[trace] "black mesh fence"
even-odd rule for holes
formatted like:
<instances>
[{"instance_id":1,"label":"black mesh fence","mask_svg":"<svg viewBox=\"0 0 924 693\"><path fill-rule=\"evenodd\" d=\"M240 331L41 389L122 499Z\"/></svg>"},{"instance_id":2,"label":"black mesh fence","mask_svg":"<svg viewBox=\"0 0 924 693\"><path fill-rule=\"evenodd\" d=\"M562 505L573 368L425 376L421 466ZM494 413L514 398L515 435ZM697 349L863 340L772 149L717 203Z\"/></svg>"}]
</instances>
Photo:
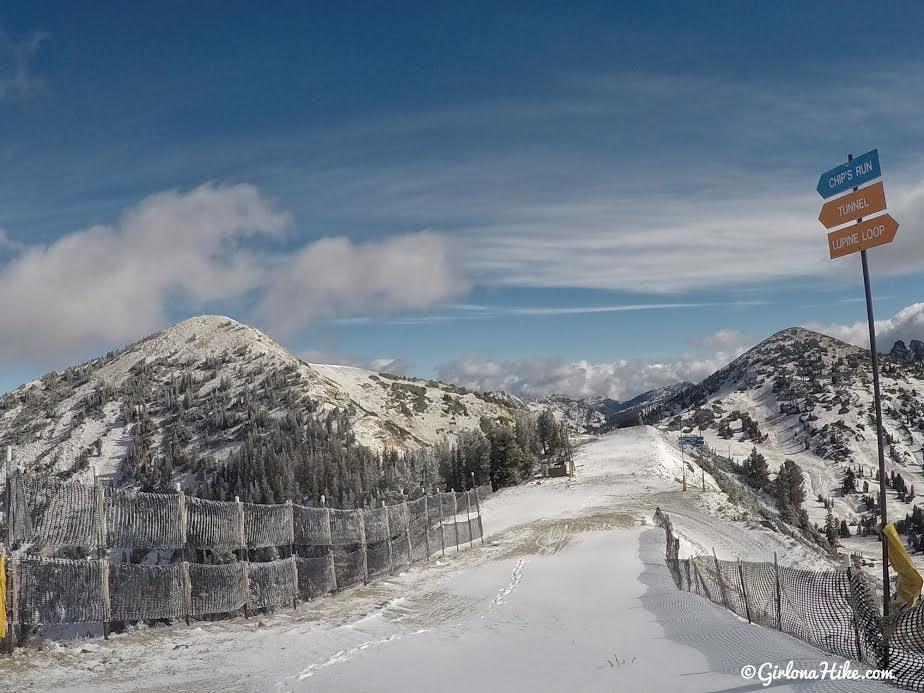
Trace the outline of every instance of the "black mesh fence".
<instances>
[{"instance_id":1,"label":"black mesh fence","mask_svg":"<svg viewBox=\"0 0 924 693\"><path fill-rule=\"evenodd\" d=\"M252 562L248 564L249 606L258 609L292 604L297 595L297 572L295 557L267 562Z\"/></svg>"},{"instance_id":2,"label":"black mesh fence","mask_svg":"<svg viewBox=\"0 0 924 693\"><path fill-rule=\"evenodd\" d=\"M393 537L391 541L392 553L392 568L393 572L399 571L405 568L411 564L410 545L406 534L402 532L401 536Z\"/></svg>"},{"instance_id":3,"label":"black mesh fence","mask_svg":"<svg viewBox=\"0 0 924 693\"><path fill-rule=\"evenodd\" d=\"M369 579L376 578L387 574L391 572L390 547L388 542L384 540L366 544L366 557Z\"/></svg>"},{"instance_id":4,"label":"black mesh fence","mask_svg":"<svg viewBox=\"0 0 924 693\"><path fill-rule=\"evenodd\" d=\"M335 580L335 574L332 554L326 551L322 554L305 557L296 555L296 561L298 585L298 594L300 599L307 600L313 599L333 591L337 588Z\"/></svg>"},{"instance_id":5,"label":"black mesh fence","mask_svg":"<svg viewBox=\"0 0 924 693\"><path fill-rule=\"evenodd\" d=\"M245 564L235 562L215 565L189 564L189 571L191 587L191 615L212 615L237 612L247 604L247 591L244 570Z\"/></svg>"},{"instance_id":6,"label":"black mesh fence","mask_svg":"<svg viewBox=\"0 0 924 693\"><path fill-rule=\"evenodd\" d=\"M82 560L23 558L15 560L16 581L18 594L14 592L13 597L16 601L19 622L29 625L98 622L104 620L101 561L95 560Z\"/></svg>"},{"instance_id":7,"label":"black mesh fence","mask_svg":"<svg viewBox=\"0 0 924 693\"><path fill-rule=\"evenodd\" d=\"M361 544L351 546L336 546L333 551L336 582L338 590L362 584L366 581L366 567L365 552Z\"/></svg>"},{"instance_id":8,"label":"black mesh fence","mask_svg":"<svg viewBox=\"0 0 924 693\"><path fill-rule=\"evenodd\" d=\"M179 494L134 493L120 490L106 490L105 507L107 538L108 547L131 548L178 548L184 545L185 539L181 530Z\"/></svg>"},{"instance_id":9,"label":"black mesh fence","mask_svg":"<svg viewBox=\"0 0 924 693\"><path fill-rule=\"evenodd\" d=\"M185 579L185 569L180 563L166 566L112 563L109 568L109 588L111 604L111 620L116 621L133 621L180 618L186 614Z\"/></svg>"},{"instance_id":10,"label":"black mesh fence","mask_svg":"<svg viewBox=\"0 0 924 693\"><path fill-rule=\"evenodd\" d=\"M682 560L678 558L679 541L674 534L669 518L658 510L655 515L656 524L666 529L666 563L679 589L697 594L732 611L753 623L779 630L823 650L854 661L861 661L874 668L891 670L893 683L905 689L924 691L924 602L883 620L878 600L869 578L856 568L842 570L810 571L764 562L723 561L706 555Z\"/></svg>"},{"instance_id":11,"label":"black mesh fence","mask_svg":"<svg viewBox=\"0 0 924 693\"><path fill-rule=\"evenodd\" d=\"M98 622L135 622L211 616L279 607L355 586L402 569L481 536L480 502L490 495L490 486L465 492L437 494L373 509L347 510L289 504L266 505L188 497L181 493L145 493L104 488L100 483L57 482L45 485L26 481L16 473L10 476L8 531L16 552L8 562L7 599L13 622L33 626ZM77 560L54 556L98 556Z\"/></svg>"}]
</instances>

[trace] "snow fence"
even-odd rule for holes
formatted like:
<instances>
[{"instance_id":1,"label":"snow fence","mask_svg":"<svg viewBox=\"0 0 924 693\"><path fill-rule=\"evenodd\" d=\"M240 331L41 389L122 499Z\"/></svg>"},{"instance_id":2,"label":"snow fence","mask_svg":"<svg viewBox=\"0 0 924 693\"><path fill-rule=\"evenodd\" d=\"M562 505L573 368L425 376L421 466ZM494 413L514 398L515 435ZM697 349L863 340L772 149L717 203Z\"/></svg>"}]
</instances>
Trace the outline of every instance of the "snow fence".
<instances>
[{"instance_id":1,"label":"snow fence","mask_svg":"<svg viewBox=\"0 0 924 693\"><path fill-rule=\"evenodd\" d=\"M666 564L679 589L697 594L733 612L752 623L779 630L823 650L877 669L889 669L893 674L892 683L910 690L924 691L924 603L884 619L869 578L859 569L808 571L766 562L723 561L708 555L679 560L679 542L673 531L669 516L657 509L654 517L656 524L664 528L666 536Z\"/></svg>"},{"instance_id":2,"label":"snow fence","mask_svg":"<svg viewBox=\"0 0 924 693\"><path fill-rule=\"evenodd\" d=\"M207 500L176 493L140 493L75 483L28 484L15 472L7 482L9 541L16 551L7 563L7 611L9 622L29 627L57 624L102 622L107 633L108 624L208 616L279 607L364 583L450 549L459 550L483 536L480 504L490 493L490 485L458 493L441 493L378 508L347 510L293 504L261 504Z\"/></svg>"}]
</instances>

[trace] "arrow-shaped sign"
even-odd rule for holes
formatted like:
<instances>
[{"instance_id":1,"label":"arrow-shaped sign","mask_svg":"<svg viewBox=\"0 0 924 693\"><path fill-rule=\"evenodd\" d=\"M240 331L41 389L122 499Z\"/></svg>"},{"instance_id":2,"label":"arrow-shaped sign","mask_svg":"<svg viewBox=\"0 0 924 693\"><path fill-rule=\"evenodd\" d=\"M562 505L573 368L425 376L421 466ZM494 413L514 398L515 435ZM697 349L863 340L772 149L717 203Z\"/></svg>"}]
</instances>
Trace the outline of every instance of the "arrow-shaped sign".
<instances>
[{"instance_id":1,"label":"arrow-shaped sign","mask_svg":"<svg viewBox=\"0 0 924 693\"><path fill-rule=\"evenodd\" d=\"M830 229L866 216L878 213L887 209L883 184L879 182L855 192L835 199L824 204L818 219L826 228Z\"/></svg>"},{"instance_id":2,"label":"arrow-shaped sign","mask_svg":"<svg viewBox=\"0 0 924 693\"><path fill-rule=\"evenodd\" d=\"M828 234L829 251L832 259L892 242L897 232L899 225L888 213L867 221L832 232Z\"/></svg>"},{"instance_id":3,"label":"arrow-shaped sign","mask_svg":"<svg viewBox=\"0 0 924 693\"><path fill-rule=\"evenodd\" d=\"M863 185L881 176L881 172L878 154L878 150L875 149L821 174L816 190L825 199L846 191L851 188Z\"/></svg>"}]
</instances>

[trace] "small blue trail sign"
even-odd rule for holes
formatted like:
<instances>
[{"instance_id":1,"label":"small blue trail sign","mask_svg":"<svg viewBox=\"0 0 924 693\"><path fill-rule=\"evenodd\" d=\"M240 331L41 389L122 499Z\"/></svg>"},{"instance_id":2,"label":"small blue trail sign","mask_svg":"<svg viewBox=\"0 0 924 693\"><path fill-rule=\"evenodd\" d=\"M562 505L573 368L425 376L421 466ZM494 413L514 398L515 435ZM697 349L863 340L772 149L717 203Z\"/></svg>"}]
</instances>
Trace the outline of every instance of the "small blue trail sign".
<instances>
[{"instance_id":1,"label":"small blue trail sign","mask_svg":"<svg viewBox=\"0 0 924 693\"><path fill-rule=\"evenodd\" d=\"M881 176L880 164L878 154L878 148L866 153L821 174L817 187L817 192L825 199L865 184Z\"/></svg>"},{"instance_id":2,"label":"small blue trail sign","mask_svg":"<svg viewBox=\"0 0 924 693\"><path fill-rule=\"evenodd\" d=\"M680 438L680 443L681 447L685 446L698 447L702 447L704 444L704 439L702 436L690 435L681 435Z\"/></svg>"}]
</instances>

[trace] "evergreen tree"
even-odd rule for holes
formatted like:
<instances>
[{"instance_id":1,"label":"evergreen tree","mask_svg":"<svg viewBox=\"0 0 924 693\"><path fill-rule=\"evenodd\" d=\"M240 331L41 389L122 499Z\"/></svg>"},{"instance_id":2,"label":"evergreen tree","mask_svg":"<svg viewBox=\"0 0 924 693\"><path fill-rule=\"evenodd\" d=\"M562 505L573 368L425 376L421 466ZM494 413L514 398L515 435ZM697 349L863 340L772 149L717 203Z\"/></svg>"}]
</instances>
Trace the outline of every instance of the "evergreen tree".
<instances>
[{"instance_id":1,"label":"evergreen tree","mask_svg":"<svg viewBox=\"0 0 924 693\"><path fill-rule=\"evenodd\" d=\"M848 467L845 473L844 479L842 483L842 488L845 495L856 492L856 476L852 469Z\"/></svg>"},{"instance_id":2,"label":"evergreen tree","mask_svg":"<svg viewBox=\"0 0 924 693\"><path fill-rule=\"evenodd\" d=\"M753 446L751 454L744 460L743 468L745 477L749 484L758 489L763 489L769 482L769 469L765 458Z\"/></svg>"},{"instance_id":3,"label":"evergreen tree","mask_svg":"<svg viewBox=\"0 0 924 693\"><path fill-rule=\"evenodd\" d=\"M826 538L831 547L837 546L838 528L837 523L833 516L832 512L829 508L826 517L824 532Z\"/></svg>"}]
</instances>

